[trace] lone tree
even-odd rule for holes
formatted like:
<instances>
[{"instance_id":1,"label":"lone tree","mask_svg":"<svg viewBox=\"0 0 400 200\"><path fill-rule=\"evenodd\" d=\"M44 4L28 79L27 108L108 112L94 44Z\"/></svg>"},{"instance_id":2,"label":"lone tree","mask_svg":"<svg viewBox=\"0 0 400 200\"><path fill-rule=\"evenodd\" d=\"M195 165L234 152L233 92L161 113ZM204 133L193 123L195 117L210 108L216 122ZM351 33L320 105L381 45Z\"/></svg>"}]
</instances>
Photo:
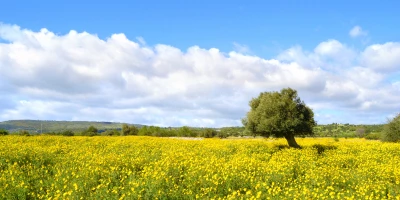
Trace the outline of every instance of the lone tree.
<instances>
[{"instance_id":1,"label":"lone tree","mask_svg":"<svg viewBox=\"0 0 400 200\"><path fill-rule=\"evenodd\" d=\"M296 135L313 135L313 128L316 124L313 111L297 96L297 91L290 88L286 88L278 92L262 92L257 98L253 98L249 103L251 108L246 117L242 121L247 130L255 135L259 135L267 137L273 135L276 137L285 137L290 147L301 148L297 143L295 139Z\"/></svg>"}]
</instances>

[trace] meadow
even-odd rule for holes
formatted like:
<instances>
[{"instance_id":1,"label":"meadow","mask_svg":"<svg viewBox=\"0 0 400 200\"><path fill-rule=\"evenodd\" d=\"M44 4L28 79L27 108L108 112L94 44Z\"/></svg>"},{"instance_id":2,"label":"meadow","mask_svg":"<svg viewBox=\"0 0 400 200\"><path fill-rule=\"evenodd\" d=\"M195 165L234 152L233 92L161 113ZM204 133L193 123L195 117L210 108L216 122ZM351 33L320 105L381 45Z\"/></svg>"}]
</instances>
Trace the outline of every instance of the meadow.
<instances>
[{"instance_id":1,"label":"meadow","mask_svg":"<svg viewBox=\"0 0 400 200\"><path fill-rule=\"evenodd\" d=\"M164 138L135 136L117 137L103 137L21 136L1 136L0 141L0 199L242 199L400 199L400 144L358 139L310 138L297 138L298 143L304 147L300 149L288 148L284 139L222 139L184 140L177 138Z\"/></svg>"}]
</instances>

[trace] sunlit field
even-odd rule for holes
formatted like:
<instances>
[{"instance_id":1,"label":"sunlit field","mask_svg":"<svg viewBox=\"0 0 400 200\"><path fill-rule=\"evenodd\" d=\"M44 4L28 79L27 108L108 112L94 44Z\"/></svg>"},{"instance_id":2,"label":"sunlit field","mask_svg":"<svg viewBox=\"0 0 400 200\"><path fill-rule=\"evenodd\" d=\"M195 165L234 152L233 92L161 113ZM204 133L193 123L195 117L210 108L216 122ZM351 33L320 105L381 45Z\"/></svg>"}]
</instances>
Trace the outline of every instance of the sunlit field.
<instances>
[{"instance_id":1,"label":"sunlit field","mask_svg":"<svg viewBox=\"0 0 400 200\"><path fill-rule=\"evenodd\" d=\"M343 139L335 140L331 138L319 139L305 138L296 140L304 149L286 149L286 140L260 139L222 139L184 140L177 138L135 137L73 137L39 136L30 137L14 136L2 136L0 140L0 199L158 199L295 199L400 199L400 144L378 142L361 139Z\"/></svg>"}]
</instances>

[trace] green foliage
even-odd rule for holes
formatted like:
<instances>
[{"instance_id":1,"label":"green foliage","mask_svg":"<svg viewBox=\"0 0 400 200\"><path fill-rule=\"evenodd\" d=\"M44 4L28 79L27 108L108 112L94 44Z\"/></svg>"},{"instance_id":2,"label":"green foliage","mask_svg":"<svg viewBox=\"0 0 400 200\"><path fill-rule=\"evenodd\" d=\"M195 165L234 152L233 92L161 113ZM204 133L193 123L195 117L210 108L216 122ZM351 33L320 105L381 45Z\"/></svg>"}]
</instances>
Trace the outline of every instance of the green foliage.
<instances>
[{"instance_id":1,"label":"green foliage","mask_svg":"<svg viewBox=\"0 0 400 200\"><path fill-rule=\"evenodd\" d=\"M94 136L98 135L98 130L97 128L93 126L89 126L89 128L83 132L82 131L82 136Z\"/></svg>"},{"instance_id":2,"label":"green foliage","mask_svg":"<svg viewBox=\"0 0 400 200\"><path fill-rule=\"evenodd\" d=\"M65 121L43 120L10 120L8 121L0 122L0 129L4 129L9 131L10 133L14 132L18 132L18 130L26 130L30 132L39 132L43 131L43 133L55 132L59 132L61 130L70 130L76 132L82 132L86 130L90 126L94 126L100 130L116 129L120 129L123 123L106 122L102 122L80 121ZM138 127L141 127L141 125L134 125Z\"/></svg>"},{"instance_id":3,"label":"green foliage","mask_svg":"<svg viewBox=\"0 0 400 200\"><path fill-rule=\"evenodd\" d=\"M213 129L209 128L207 128L203 130L201 136L205 138L212 138L216 136L217 135L217 131Z\"/></svg>"},{"instance_id":4,"label":"green foliage","mask_svg":"<svg viewBox=\"0 0 400 200\"><path fill-rule=\"evenodd\" d=\"M153 129L150 125L150 127L147 126L143 126L143 127L139 129L138 135L143 136L151 136L152 134Z\"/></svg>"},{"instance_id":5,"label":"green foliage","mask_svg":"<svg viewBox=\"0 0 400 200\"><path fill-rule=\"evenodd\" d=\"M43 132L42 135L60 135L60 133L52 132Z\"/></svg>"},{"instance_id":6,"label":"green foliage","mask_svg":"<svg viewBox=\"0 0 400 200\"><path fill-rule=\"evenodd\" d=\"M223 138L227 138L228 136L228 132L227 131L222 129L222 130L217 131L217 137L221 138L222 139Z\"/></svg>"},{"instance_id":7,"label":"green foliage","mask_svg":"<svg viewBox=\"0 0 400 200\"><path fill-rule=\"evenodd\" d=\"M74 136L74 132L70 130L65 130L66 131L62 131L60 134L64 136Z\"/></svg>"},{"instance_id":8,"label":"green foliage","mask_svg":"<svg viewBox=\"0 0 400 200\"><path fill-rule=\"evenodd\" d=\"M102 136L117 136L121 134L120 131L119 131L115 129L110 129L108 130L107 130L101 133Z\"/></svg>"},{"instance_id":9,"label":"green foliage","mask_svg":"<svg viewBox=\"0 0 400 200\"><path fill-rule=\"evenodd\" d=\"M164 131L160 128L162 127L154 126L150 126L148 130L149 130L150 134L150 136L156 136L158 137L162 135L162 131Z\"/></svg>"},{"instance_id":10,"label":"green foliage","mask_svg":"<svg viewBox=\"0 0 400 200\"><path fill-rule=\"evenodd\" d=\"M290 146L295 147L299 147L294 138L295 135L313 135L313 128L316 124L313 111L308 107L305 104L297 95L297 91L290 88L286 88L278 92L262 92L257 98L253 98L250 102L250 110L247 114L246 118L243 119L243 123L247 129L254 135L282 137L286 138Z\"/></svg>"},{"instance_id":11,"label":"green foliage","mask_svg":"<svg viewBox=\"0 0 400 200\"><path fill-rule=\"evenodd\" d=\"M182 137L196 137L197 135L196 131L193 130L187 126L182 126L184 127L179 128L177 132L177 136Z\"/></svg>"},{"instance_id":12,"label":"green foliage","mask_svg":"<svg viewBox=\"0 0 400 200\"><path fill-rule=\"evenodd\" d=\"M370 133L374 133L379 134L383 131L384 126L383 124L365 125L356 125L348 124L331 123L333 124L319 125L315 126L314 129L314 135L318 137L331 137L348 138L363 137L367 137Z\"/></svg>"},{"instance_id":13,"label":"green foliage","mask_svg":"<svg viewBox=\"0 0 400 200\"><path fill-rule=\"evenodd\" d=\"M137 135L144 136L152 136L163 137L176 136L175 131L170 128L163 128L155 126L142 126L144 127L140 128Z\"/></svg>"},{"instance_id":14,"label":"green foliage","mask_svg":"<svg viewBox=\"0 0 400 200\"><path fill-rule=\"evenodd\" d=\"M366 138L364 139L373 140L378 140L382 138L380 137L382 137L380 133L370 133L364 137Z\"/></svg>"},{"instance_id":15,"label":"green foliage","mask_svg":"<svg viewBox=\"0 0 400 200\"><path fill-rule=\"evenodd\" d=\"M316 149L318 154L322 154L323 153L327 150L332 150L337 149L337 146L329 145L319 144L318 144L311 145L313 146L311 147Z\"/></svg>"},{"instance_id":16,"label":"green foliage","mask_svg":"<svg viewBox=\"0 0 400 200\"><path fill-rule=\"evenodd\" d=\"M1 129L0 130L0 136L3 135L9 135L9 132L7 130Z\"/></svg>"},{"instance_id":17,"label":"green foliage","mask_svg":"<svg viewBox=\"0 0 400 200\"><path fill-rule=\"evenodd\" d=\"M139 131L139 129L135 126L134 125L130 126L127 124L123 124L122 126L122 130L121 134L124 136L133 135L138 135Z\"/></svg>"},{"instance_id":18,"label":"green foliage","mask_svg":"<svg viewBox=\"0 0 400 200\"><path fill-rule=\"evenodd\" d=\"M386 142L400 142L400 112L399 114L391 120L389 120L388 124L386 124L384 128L382 140Z\"/></svg>"},{"instance_id":19,"label":"green foliage","mask_svg":"<svg viewBox=\"0 0 400 200\"><path fill-rule=\"evenodd\" d=\"M245 127L223 127L225 128L220 128L220 130L222 133L227 135L227 137L231 136L236 137L243 135L243 134L245 131Z\"/></svg>"},{"instance_id":20,"label":"green foliage","mask_svg":"<svg viewBox=\"0 0 400 200\"><path fill-rule=\"evenodd\" d=\"M30 136L30 133L28 131L24 130L20 130L18 133L18 135L23 136Z\"/></svg>"},{"instance_id":21,"label":"green foliage","mask_svg":"<svg viewBox=\"0 0 400 200\"><path fill-rule=\"evenodd\" d=\"M366 129L363 127L359 127L361 128L357 128L355 132L357 137L362 138L366 136L367 134Z\"/></svg>"}]
</instances>

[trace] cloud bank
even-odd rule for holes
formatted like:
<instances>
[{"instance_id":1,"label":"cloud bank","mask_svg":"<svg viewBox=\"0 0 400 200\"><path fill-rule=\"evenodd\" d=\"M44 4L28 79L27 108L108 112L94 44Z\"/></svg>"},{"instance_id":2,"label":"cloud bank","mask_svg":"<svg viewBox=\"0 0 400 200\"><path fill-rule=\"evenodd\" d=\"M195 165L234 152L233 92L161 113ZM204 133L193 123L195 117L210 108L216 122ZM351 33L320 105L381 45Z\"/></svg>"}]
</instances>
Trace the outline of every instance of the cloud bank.
<instances>
[{"instance_id":1,"label":"cloud bank","mask_svg":"<svg viewBox=\"0 0 400 200\"><path fill-rule=\"evenodd\" d=\"M25 119L81 120L114 121L165 126L179 126L183 125L216 127L241 125L240 120L249 109L248 104L249 100L261 92L279 90L285 87L291 87L298 90L300 97L316 112L316 120L320 123L384 123L387 117L400 110L400 79L395 76L400 74L400 43L392 42L371 45L362 50L353 49L339 41L331 39L322 42L311 51L304 50L299 46L295 46L270 59L247 55L245 51L220 52L217 48L206 49L196 46L184 50L168 45L162 44L147 46L143 38L139 37L137 42L130 40L123 34L114 34L105 40L86 32L79 33L73 30L63 35L58 35L44 28L37 32L21 28L15 25L0 24L0 120Z\"/></svg>"}]
</instances>

